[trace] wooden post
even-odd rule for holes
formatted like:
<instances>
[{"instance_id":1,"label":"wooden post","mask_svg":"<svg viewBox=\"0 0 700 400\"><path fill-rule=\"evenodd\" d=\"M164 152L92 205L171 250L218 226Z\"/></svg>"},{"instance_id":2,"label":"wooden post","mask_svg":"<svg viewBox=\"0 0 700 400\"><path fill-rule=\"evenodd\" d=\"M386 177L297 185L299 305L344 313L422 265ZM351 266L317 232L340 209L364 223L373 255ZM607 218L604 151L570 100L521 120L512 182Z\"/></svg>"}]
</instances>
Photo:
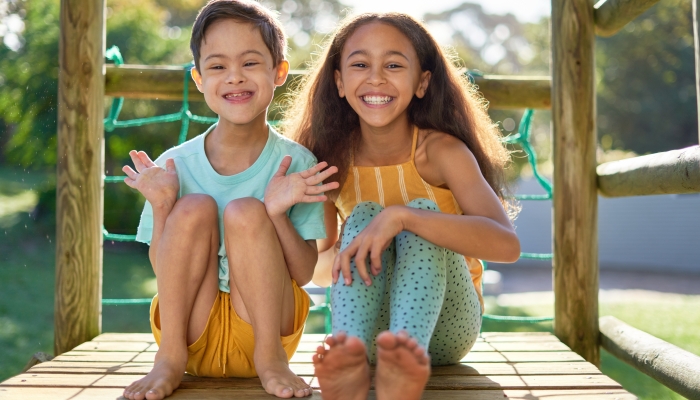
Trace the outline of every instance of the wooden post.
<instances>
[{"instance_id":1,"label":"wooden post","mask_svg":"<svg viewBox=\"0 0 700 400\"><path fill-rule=\"evenodd\" d=\"M694 31L694 44L695 62L696 84L696 100L698 112L698 122L699 130L698 128L699 144L700 142L700 28L698 25L700 21L700 7L698 7L698 0L692 0L693 25Z\"/></svg>"},{"instance_id":2,"label":"wooden post","mask_svg":"<svg viewBox=\"0 0 700 400\"><path fill-rule=\"evenodd\" d=\"M105 21L105 0L61 0L59 55L57 196L56 274L55 297L55 329L54 350L56 356L100 334L101 329L102 241L104 149L103 141Z\"/></svg>"},{"instance_id":3,"label":"wooden post","mask_svg":"<svg viewBox=\"0 0 700 400\"><path fill-rule=\"evenodd\" d=\"M555 309L554 332L563 342L590 362L599 365L598 328L598 256L597 231L596 138L595 121L594 30L593 8L590 0L552 0L552 103L554 178L553 198L554 274Z\"/></svg>"}]
</instances>

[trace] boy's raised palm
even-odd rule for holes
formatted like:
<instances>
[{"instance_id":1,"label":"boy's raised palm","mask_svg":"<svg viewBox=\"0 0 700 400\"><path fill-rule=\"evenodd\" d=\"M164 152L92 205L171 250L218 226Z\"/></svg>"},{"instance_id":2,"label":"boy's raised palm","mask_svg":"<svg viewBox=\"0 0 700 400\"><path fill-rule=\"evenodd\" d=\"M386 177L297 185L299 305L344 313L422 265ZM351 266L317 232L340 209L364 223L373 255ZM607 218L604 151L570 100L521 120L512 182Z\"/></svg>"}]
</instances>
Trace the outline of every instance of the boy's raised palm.
<instances>
[{"instance_id":1,"label":"boy's raised palm","mask_svg":"<svg viewBox=\"0 0 700 400\"><path fill-rule=\"evenodd\" d=\"M286 213L289 208L296 204L302 202L307 203L327 201L327 197L321 193L338 188L338 182L333 182L318 186L323 180L337 172L337 167L333 166L324 170L329 165L325 162L319 163L307 170L286 175L293 159L289 156L285 156L282 161L278 170L273 176L268 185L265 192L264 201L268 214L272 217Z\"/></svg>"},{"instance_id":2,"label":"boy's raised palm","mask_svg":"<svg viewBox=\"0 0 700 400\"><path fill-rule=\"evenodd\" d=\"M172 208L177 198L179 190L179 182L175 166L173 159L166 159L166 169L161 168L152 161L144 151L139 152L132 150L129 154L136 168L136 172L129 166L125 166L121 169L126 173L127 177L124 181L127 185L141 192L153 207L165 207Z\"/></svg>"}]
</instances>

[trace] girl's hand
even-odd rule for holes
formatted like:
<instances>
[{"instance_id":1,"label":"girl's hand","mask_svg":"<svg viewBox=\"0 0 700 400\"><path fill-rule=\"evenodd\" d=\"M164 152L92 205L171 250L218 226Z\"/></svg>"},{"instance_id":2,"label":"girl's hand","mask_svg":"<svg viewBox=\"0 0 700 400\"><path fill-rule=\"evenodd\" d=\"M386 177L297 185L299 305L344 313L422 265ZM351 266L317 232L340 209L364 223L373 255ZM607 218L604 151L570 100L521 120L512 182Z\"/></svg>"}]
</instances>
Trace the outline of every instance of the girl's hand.
<instances>
[{"instance_id":1,"label":"girl's hand","mask_svg":"<svg viewBox=\"0 0 700 400\"><path fill-rule=\"evenodd\" d=\"M124 181L127 185L141 192L153 207L159 207L172 208L177 198L179 190L179 182L176 171L175 164L173 159L166 159L166 169L161 168L152 161L145 152L132 150L129 154L136 168L136 172L128 165L123 167L122 171L126 173L127 177Z\"/></svg>"},{"instance_id":2,"label":"girl's hand","mask_svg":"<svg viewBox=\"0 0 700 400\"><path fill-rule=\"evenodd\" d=\"M346 286L352 283L350 260L354 257L356 268L361 278L368 287L372 282L366 266L366 259L369 254L372 275L377 276L380 272L382 267L381 258L382 254L390 244L394 237L404 230L404 206L390 206L379 213L365 229L361 231L345 249L339 253L335 260L332 270L332 277L334 285L338 282L341 272Z\"/></svg>"},{"instance_id":3,"label":"girl's hand","mask_svg":"<svg viewBox=\"0 0 700 400\"><path fill-rule=\"evenodd\" d=\"M287 172L291 164L292 160L291 156L285 156L282 161L278 170L273 176L265 190L264 201L269 217L273 217L285 214L289 208L296 204L302 202L307 203L327 201L327 197L321 193L335 189L339 186L338 182L333 182L318 186L321 182L333 174L337 172L337 167L333 166L324 170L329 165L325 162L319 163L312 167L304 171L287 175Z\"/></svg>"}]
</instances>

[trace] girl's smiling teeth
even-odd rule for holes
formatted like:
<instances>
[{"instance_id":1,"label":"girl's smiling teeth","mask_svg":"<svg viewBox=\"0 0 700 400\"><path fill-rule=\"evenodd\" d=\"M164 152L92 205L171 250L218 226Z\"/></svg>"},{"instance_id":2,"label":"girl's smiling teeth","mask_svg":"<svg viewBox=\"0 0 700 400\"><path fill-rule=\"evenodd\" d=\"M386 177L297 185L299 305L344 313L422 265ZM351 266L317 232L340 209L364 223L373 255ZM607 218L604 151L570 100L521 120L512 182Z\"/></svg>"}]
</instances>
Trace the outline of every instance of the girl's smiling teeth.
<instances>
[{"instance_id":1,"label":"girl's smiling teeth","mask_svg":"<svg viewBox=\"0 0 700 400\"><path fill-rule=\"evenodd\" d=\"M390 96L365 95L367 96L360 96L361 99L366 103L372 105L381 105L386 104L392 101L394 98Z\"/></svg>"}]
</instances>

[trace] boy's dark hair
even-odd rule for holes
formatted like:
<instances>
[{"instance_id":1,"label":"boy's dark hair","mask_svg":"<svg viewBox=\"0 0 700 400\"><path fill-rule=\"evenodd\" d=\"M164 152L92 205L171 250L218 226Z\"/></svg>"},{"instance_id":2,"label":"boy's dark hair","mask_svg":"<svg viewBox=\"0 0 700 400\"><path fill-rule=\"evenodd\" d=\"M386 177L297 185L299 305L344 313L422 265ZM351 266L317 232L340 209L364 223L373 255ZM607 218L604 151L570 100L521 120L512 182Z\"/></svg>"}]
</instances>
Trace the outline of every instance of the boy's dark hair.
<instances>
[{"instance_id":1,"label":"boy's dark hair","mask_svg":"<svg viewBox=\"0 0 700 400\"><path fill-rule=\"evenodd\" d=\"M199 12L193 25L191 37L190 46L194 59L195 66L199 70L200 49L207 30L214 22L224 19L232 19L239 22L250 23L259 29L263 40L272 55L274 66L278 65L284 59L286 50L286 38L280 23L271 11L254 1L248 0L210 0Z\"/></svg>"}]
</instances>

